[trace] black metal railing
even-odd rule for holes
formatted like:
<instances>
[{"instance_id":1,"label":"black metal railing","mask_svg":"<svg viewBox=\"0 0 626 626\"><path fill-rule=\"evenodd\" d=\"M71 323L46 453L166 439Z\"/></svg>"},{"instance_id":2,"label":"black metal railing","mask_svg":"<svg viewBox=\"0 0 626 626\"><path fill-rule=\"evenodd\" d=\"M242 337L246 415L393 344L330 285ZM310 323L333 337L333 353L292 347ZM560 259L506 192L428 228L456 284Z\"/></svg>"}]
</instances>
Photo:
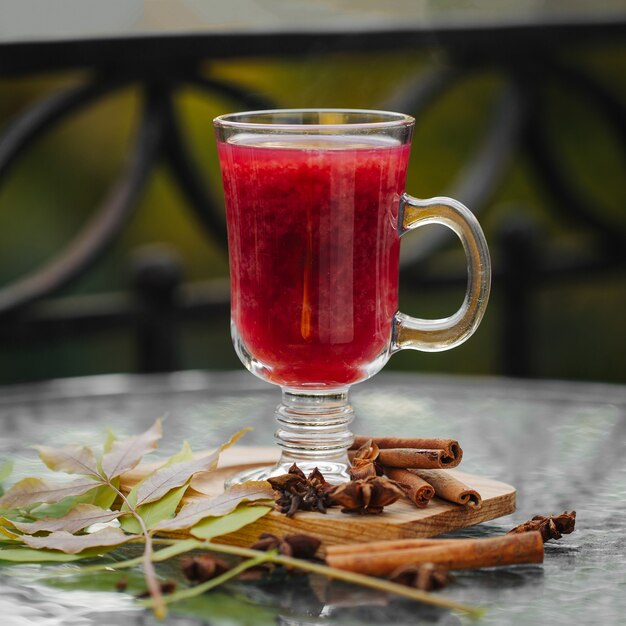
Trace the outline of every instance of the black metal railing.
<instances>
[{"instance_id":1,"label":"black metal railing","mask_svg":"<svg viewBox=\"0 0 626 626\"><path fill-rule=\"evenodd\" d=\"M37 102L11 122L0 137L0 185L33 142L68 117L109 94L130 85L140 85L143 103L133 147L122 171L82 232L55 258L33 272L0 288L0 345L14 346L50 338L94 333L111 328L135 329L138 371L168 371L184 366L178 339L180 324L189 319L218 319L225 324L228 316L228 289L223 280L194 285L185 285L179 265L171 254L154 249L140 256L133 268L133 293L52 298L63 288L77 281L106 253L130 219L138 199L157 162L165 163L206 233L217 245L226 246L223 212L212 197L182 135L174 98L180 88L191 84L209 95L226 96L243 108L272 108L272 102L235 84L190 71L189 64L157 68L139 64L130 70L97 68L87 83L49 96ZM599 243L594 252L569 257L554 249L540 249L533 225L524 220L501 225L496 243L501 261L494 269L494 282L501 295L503 327L500 343L499 373L518 376L534 375L529 349L533 291L545 283L609 271L624 272L626 236L624 221L616 220L598 199L589 197L563 169L559 155L549 136L546 115L546 92L551 85L565 85L594 106L626 155L626 109L617 96L581 68L557 62L558 55L541 50L541 55L506 55L496 60L481 53L474 56L462 47L447 67L416 77L401 87L394 97L380 106L413 114L419 120L444 94L471 73L496 69L505 80L485 137L449 192L481 214L489 206L515 155L524 153L539 185L550 198L552 209L572 226L590 230ZM449 236L443 230L414 240L403 257L403 285L414 288L431 289L465 284L465 274L418 273L413 270L414 262L425 259L448 244Z\"/></svg>"}]
</instances>

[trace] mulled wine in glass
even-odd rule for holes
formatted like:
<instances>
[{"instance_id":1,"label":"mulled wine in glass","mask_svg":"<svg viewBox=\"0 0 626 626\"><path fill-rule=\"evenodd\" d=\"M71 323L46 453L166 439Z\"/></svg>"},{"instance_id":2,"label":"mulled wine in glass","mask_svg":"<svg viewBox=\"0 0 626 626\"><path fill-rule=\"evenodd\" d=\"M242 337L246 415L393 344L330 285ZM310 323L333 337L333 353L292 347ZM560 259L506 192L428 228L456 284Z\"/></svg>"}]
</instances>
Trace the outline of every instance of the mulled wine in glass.
<instances>
[{"instance_id":1,"label":"mulled wine in glass","mask_svg":"<svg viewBox=\"0 0 626 626\"><path fill-rule=\"evenodd\" d=\"M306 472L317 466L330 483L347 481L348 450L353 438L348 427L355 415L347 399L349 387L378 373L393 353L405 348L438 352L461 344L475 331L485 311L490 287L490 263L487 245L478 221L464 205L450 198L417 199L404 192L414 118L391 112L334 109L239 112L214 119L226 201L231 286L231 329L236 352L250 372L282 388L282 402L274 413L279 425L274 438L282 451L278 466L250 471L236 480L262 479L285 472L295 462ZM398 312L399 241L406 232L425 224L442 224L452 229L463 242L468 262L468 285L462 308L447 318L426 321Z\"/></svg>"}]
</instances>

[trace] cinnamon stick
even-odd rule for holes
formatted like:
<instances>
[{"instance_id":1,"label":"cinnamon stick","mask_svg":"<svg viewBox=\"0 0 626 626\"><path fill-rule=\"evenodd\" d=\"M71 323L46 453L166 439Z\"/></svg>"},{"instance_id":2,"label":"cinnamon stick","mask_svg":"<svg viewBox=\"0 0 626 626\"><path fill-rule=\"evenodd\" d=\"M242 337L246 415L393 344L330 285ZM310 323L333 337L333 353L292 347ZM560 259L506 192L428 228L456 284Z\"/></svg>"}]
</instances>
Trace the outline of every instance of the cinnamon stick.
<instances>
[{"instance_id":1,"label":"cinnamon stick","mask_svg":"<svg viewBox=\"0 0 626 626\"><path fill-rule=\"evenodd\" d=\"M349 458L352 465L348 470L351 480L360 480L382 475L382 468L378 462L379 447L370 440L369 440L357 450L349 453Z\"/></svg>"},{"instance_id":2,"label":"cinnamon stick","mask_svg":"<svg viewBox=\"0 0 626 626\"><path fill-rule=\"evenodd\" d=\"M385 540L372 542L347 544L330 545L326 547L326 555L357 554L365 552L371 553L420 548L430 546L449 545L463 541L468 541L468 538L450 539L422 538L413 538L409 539Z\"/></svg>"},{"instance_id":3,"label":"cinnamon stick","mask_svg":"<svg viewBox=\"0 0 626 626\"><path fill-rule=\"evenodd\" d=\"M417 507L424 508L436 493L434 487L414 473L404 469L385 467L384 472L388 477L398 483L405 494Z\"/></svg>"},{"instance_id":4,"label":"cinnamon stick","mask_svg":"<svg viewBox=\"0 0 626 626\"><path fill-rule=\"evenodd\" d=\"M463 505L469 508L478 509L482 507L482 499L480 495L476 490L472 489L453 476L450 472L442 470L424 470L420 469L414 471L418 476L434 487L437 496L445 500Z\"/></svg>"},{"instance_id":5,"label":"cinnamon stick","mask_svg":"<svg viewBox=\"0 0 626 626\"><path fill-rule=\"evenodd\" d=\"M463 452L457 440L442 438L413 438L391 437L375 437L355 436L351 449L358 449L370 439L381 449L406 448L426 450L442 450L442 465L446 467L454 467L458 465L462 458Z\"/></svg>"},{"instance_id":6,"label":"cinnamon stick","mask_svg":"<svg viewBox=\"0 0 626 626\"><path fill-rule=\"evenodd\" d=\"M543 541L538 531L509 535L483 539L451 540L439 540L440 544L415 548L374 552L362 549L356 553L329 553L326 558L327 564L332 567L372 576L388 576L400 567L425 563L440 564L451 570L468 569L526 563L539 563L543 561Z\"/></svg>"},{"instance_id":7,"label":"cinnamon stick","mask_svg":"<svg viewBox=\"0 0 626 626\"><path fill-rule=\"evenodd\" d=\"M383 466L394 468L408 469L441 469L455 467L460 461L460 456L455 461L446 456L446 451L442 449L397 448L389 448L387 449L380 449L378 460Z\"/></svg>"}]
</instances>

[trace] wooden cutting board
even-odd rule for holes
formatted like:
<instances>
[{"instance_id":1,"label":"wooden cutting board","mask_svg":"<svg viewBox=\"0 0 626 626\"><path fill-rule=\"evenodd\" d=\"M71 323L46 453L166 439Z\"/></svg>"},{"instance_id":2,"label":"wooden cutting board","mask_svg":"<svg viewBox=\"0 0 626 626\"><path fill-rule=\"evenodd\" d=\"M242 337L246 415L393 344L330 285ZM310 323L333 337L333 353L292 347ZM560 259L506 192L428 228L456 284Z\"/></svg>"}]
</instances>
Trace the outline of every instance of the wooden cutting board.
<instances>
[{"instance_id":1,"label":"wooden cutting board","mask_svg":"<svg viewBox=\"0 0 626 626\"><path fill-rule=\"evenodd\" d=\"M515 511L516 492L513 486L494 480L454 470L447 470L482 495L482 507L476 510L435 498L423 509L417 508L407 500L401 500L388 507L379 515L357 515L341 513L339 508L329 510L326 515L314 512L298 512L292 519L274 511L236 532L220 537L218 541L229 544L247 546L255 541L263 531L279 535L294 533L304 533L318 536L326 545L390 539L418 537L429 537L460 529L509 514ZM218 469L194 480L194 489L190 489L183 499L183 503L216 495L222 491L224 480L237 472L261 465L272 465L277 459L278 453L275 448L236 446L222 453ZM155 465L143 465L124 475L122 490L127 491L136 483L154 469ZM171 533L183 537L185 533Z\"/></svg>"}]
</instances>

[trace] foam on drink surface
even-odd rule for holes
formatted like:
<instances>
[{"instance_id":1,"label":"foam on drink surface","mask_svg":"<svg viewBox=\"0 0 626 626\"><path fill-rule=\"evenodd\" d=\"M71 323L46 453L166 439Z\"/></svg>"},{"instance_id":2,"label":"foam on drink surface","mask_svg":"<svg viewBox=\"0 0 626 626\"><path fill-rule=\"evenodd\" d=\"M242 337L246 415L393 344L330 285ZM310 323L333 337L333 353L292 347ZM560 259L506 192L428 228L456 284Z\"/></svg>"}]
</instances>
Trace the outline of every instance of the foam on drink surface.
<instances>
[{"instance_id":1,"label":"foam on drink surface","mask_svg":"<svg viewBox=\"0 0 626 626\"><path fill-rule=\"evenodd\" d=\"M394 138L382 135L344 135L270 134L240 133L229 138L228 143L238 145L259 148L283 149L321 151L336 150L369 150L400 146L400 141Z\"/></svg>"}]
</instances>

